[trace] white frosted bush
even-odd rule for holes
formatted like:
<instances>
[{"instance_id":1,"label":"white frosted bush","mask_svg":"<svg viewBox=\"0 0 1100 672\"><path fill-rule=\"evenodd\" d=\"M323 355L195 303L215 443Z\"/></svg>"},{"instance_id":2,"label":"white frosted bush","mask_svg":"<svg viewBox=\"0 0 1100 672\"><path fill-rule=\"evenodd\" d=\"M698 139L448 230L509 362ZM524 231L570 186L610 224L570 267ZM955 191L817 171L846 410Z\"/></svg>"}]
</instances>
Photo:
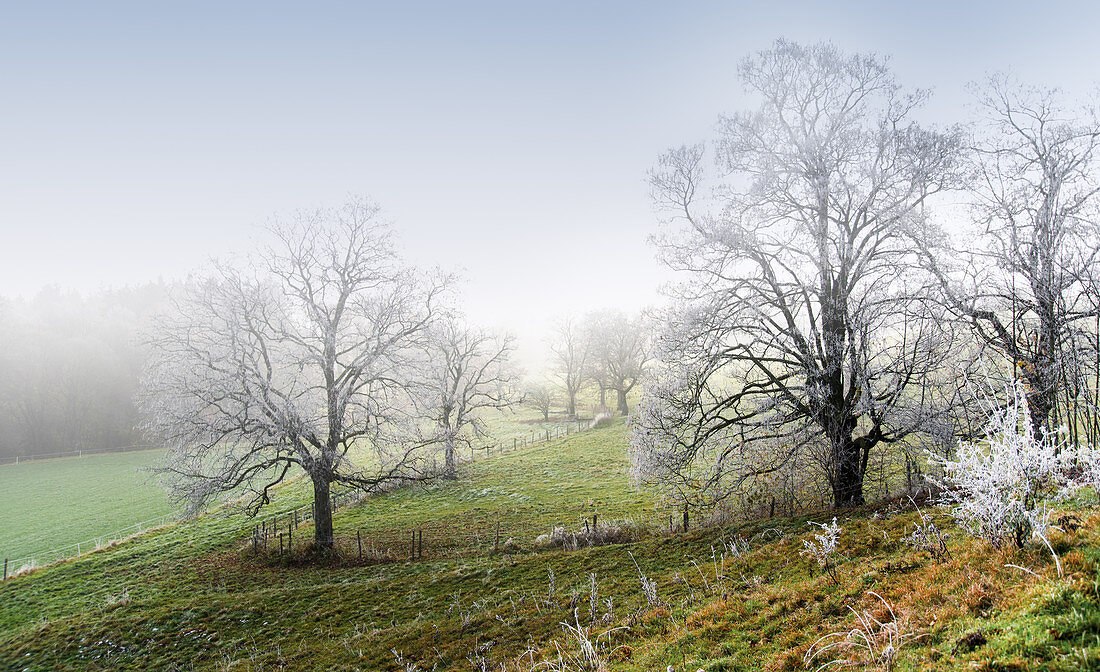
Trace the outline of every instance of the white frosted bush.
<instances>
[{"instance_id":1,"label":"white frosted bush","mask_svg":"<svg viewBox=\"0 0 1100 672\"><path fill-rule=\"evenodd\" d=\"M1069 495L1082 486L1100 484L1097 453L1089 448L1078 448L1062 440L1058 432L1036 436L1028 412L1025 389L1019 384L1010 389L1006 406L993 412L987 427L985 441L975 442L960 441L955 460L933 455L931 459L943 468L945 493L940 502L949 506L958 524L972 535L988 540L995 548L1001 548L1008 541L1021 547L1030 539L1040 540L1054 556L1060 574L1060 564L1049 541L1051 502Z\"/></svg>"},{"instance_id":2,"label":"white frosted bush","mask_svg":"<svg viewBox=\"0 0 1100 672\"><path fill-rule=\"evenodd\" d=\"M831 523L820 523L810 522L809 524L822 528L822 533L814 533L814 540L803 540L804 549L799 554L813 557L818 563L822 570L826 571L835 581L832 558L836 551L839 536L843 529L838 524L835 516Z\"/></svg>"}]
</instances>

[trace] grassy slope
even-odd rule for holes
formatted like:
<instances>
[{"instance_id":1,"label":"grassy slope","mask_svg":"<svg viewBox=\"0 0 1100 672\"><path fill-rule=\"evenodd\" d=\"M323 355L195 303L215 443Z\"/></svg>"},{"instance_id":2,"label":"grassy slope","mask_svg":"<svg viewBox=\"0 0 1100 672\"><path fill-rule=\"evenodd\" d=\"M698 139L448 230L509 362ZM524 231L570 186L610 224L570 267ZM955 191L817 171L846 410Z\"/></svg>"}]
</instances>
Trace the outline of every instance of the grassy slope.
<instances>
[{"instance_id":1,"label":"grassy slope","mask_svg":"<svg viewBox=\"0 0 1100 672\"><path fill-rule=\"evenodd\" d=\"M30 462L0 466L0 555L13 559L45 551L113 532L121 528L171 512L172 508L165 490L141 469L154 465L161 457L163 451L142 451Z\"/></svg>"},{"instance_id":2,"label":"grassy slope","mask_svg":"<svg viewBox=\"0 0 1100 672\"><path fill-rule=\"evenodd\" d=\"M271 557L255 559L241 540L249 522L216 514L0 585L0 669L325 669L364 670L397 669L392 648L424 668L470 670L478 656L527 668L560 644L566 652L575 646L558 625L577 609L587 627L589 573L597 574L600 615L608 611L602 599L613 598L614 615L593 628L593 634L616 627L609 668L628 670L802 669L802 652L821 634L854 626L848 607L875 609L867 590L875 590L891 601L908 637L901 649L898 669L1083 669L1100 666L1100 536L1097 515L1088 516L1084 530L1057 539L1067 572L1065 579L1040 579L1004 565L1011 562L1051 577L1049 559L1037 551L999 554L953 533L951 561L935 563L898 542L912 527L914 514L857 512L845 519L836 584L797 553L808 531L805 519L772 520L737 529L753 544L750 554L715 567L710 554L734 529L711 529L673 536L658 535L628 546L507 555L490 553L497 525L529 551L532 537L558 523L577 528L582 517L598 511L602 519L630 516L640 520L668 520L650 501L627 487L621 425L468 465L466 480L379 497L336 517L345 553L357 529L376 548L403 555L409 530L424 529L425 560L360 566L295 566ZM655 579L662 606L646 605L629 549L643 572ZM971 651L952 651L962 634L982 629L990 642ZM286 508L301 502L306 494L289 487L276 505ZM555 592L549 594L549 569L554 574Z\"/></svg>"},{"instance_id":3,"label":"grassy slope","mask_svg":"<svg viewBox=\"0 0 1100 672\"><path fill-rule=\"evenodd\" d=\"M0 558L18 559L106 535L136 523L172 513L173 507L165 490L146 469L158 465L164 453L160 450L89 455L0 466ZM576 430L577 424L562 422L560 414L551 415L551 422L541 423L541 414L522 407L515 412L489 412L486 419L491 438L479 441L477 445L505 443L542 436L545 431ZM302 484L293 484L290 489L300 488ZM483 457L485 452L478 450L477 457Z\"/></svg>"}]
</instances>

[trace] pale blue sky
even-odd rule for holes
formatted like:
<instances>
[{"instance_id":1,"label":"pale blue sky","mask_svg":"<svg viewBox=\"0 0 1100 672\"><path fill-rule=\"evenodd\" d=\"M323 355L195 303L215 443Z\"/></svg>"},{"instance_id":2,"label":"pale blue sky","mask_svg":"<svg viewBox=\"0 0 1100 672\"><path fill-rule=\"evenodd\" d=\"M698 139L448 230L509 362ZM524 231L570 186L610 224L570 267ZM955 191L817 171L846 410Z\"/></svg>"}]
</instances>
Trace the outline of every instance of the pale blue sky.
<instances>
[{"instance_id":1,"label":"pale blue sky","mask_svg":"<svg viewBox=\"0 0 1100 672\"><path fill-rule=\"evenodd\" d=\"M924 117L944 123L967 118L965 83L1008 68L1022 79L1085 94L1098 78L1100 11L1094 3L804 2L651 3L589 2L522 3L395 2L391 3L7 3L0 21L0 294L29 294L45 283L85 289L182 275L212 257L246 247L267 215L302 207L338 203L349 193L369 195L383 204L414 261L467 268L466 300L475 319L514 329L533 347L546 316L617 304L630 310L655 301L660 274L645 239L655 227L644 172L667 146L706 139L718 115L744 105L735 73L739 59L781 37L806 42L828 39L848 50L891 54L894 71L905 85L935 88L935 98Z\"/></svg>"}]
</instances>

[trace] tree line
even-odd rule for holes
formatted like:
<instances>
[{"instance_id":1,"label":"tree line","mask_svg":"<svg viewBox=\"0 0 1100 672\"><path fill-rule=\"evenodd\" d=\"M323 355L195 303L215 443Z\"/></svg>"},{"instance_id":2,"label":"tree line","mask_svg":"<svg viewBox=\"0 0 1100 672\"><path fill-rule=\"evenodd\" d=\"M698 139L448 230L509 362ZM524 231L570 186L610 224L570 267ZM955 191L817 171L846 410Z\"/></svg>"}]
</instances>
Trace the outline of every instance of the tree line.
<instances>
[{"instance_id":1,"label":"tree line","mask_svg":"<svg viewBox=\"0 0 1100 672\"><path fill-rule=\"evenodd\" d=\"M167 287L158 283L136 287L97 292L86 296L49 286L30 299L0 299L0 457L23 456L75 450L104 450L140 444L144 439L136 428L140 420L134 400L144 360L141 332L153 314L166 307Z\"/></svg>"},{"instance_id":2,"label":"tree line","mask_svg":"<svg viewBox=\"0 0 1100 672\"><path fill-rule=\"evenodd\" d=\"M530 406L540 411L546 421L555 404L561 405L567 418L577 417L577 397L586 390L593 389L598 395L598 409L608 410L608 393L615 392L615 409L622 417L629 414L628 396L641 381L650 355L652 327L645 313L631 315L619 309L606 309L588 313L581 318L567 317L557 322L548 338L550 357L541 380L535 377L526 387L526 398Z\"/></svg>"}]
</instances>

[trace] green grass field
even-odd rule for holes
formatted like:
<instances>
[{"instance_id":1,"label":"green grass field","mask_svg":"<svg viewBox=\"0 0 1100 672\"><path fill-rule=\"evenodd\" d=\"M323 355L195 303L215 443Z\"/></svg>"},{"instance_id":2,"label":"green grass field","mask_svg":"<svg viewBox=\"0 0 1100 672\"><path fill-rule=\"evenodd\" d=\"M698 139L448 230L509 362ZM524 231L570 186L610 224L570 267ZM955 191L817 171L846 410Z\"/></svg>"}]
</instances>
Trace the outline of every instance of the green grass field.
<instances>
[{"instance_id":1,"label":"green grass field","mask_svg":"<svg viewBox=\"0 0 1100 672\"><path fill-rule=\"evenodd\" d=\"M0 559L6 557L13 561L110 534L134 524L172 513L173 508L165 490L146 469L157 464L164 452L158 451L114 453L0 465ZM539 414L524 407L514 411L490 413L487 423L491 436L477 444L509 442L513 439L541 439L546 429L556 432L566 427L576 428L578 424L564 422L557 413L545 424ZM43 555L38 562L55 560L57 556ZM298 489L298 484L291 484L283 497ZM480 459L486 453L478 449L475 456ZM306 489L297 496L306 497Z\"/></svg>"},{"instance_id":2,"label":"green grass field","mask_svg":"<svg viewBox=\"0 0 1100 672\"><path fill-rule=\"evenodd\" d=\"M849 631L857 625L849 607L891 623L890 615L868 591L882 595L893 607L899 634L893 670L1074 670L1100 669L1100 516L1091 508L1079 510L1085 526L1054 537L1066 574L1057 578L1049 554L1037 548L996 552L953 529L941 515L936 521L950 530L950 558L939 563L901 543L918 517L895 502L844 513L835 575L823 573L799 551L811 531L806 521L830 519L833 514L755 521L669 534L666 511L651 496L631 489L627 476L622 423L466 464L460 481L408 489L373 498L336 514L339 556L307 563L309 528L299 528L293 553L253 553L246 537L253 522L218 512L0 584L0 669L23 670L421 670L666 670L802 670L805 650L823 634ZM534 537L559 525L578 531L594 512L604 521L633 519L635 529L655 523L639 540L570 551L536 549ZM308 502L308 491L293 485L281 490L272 508L283 511ZM598 643L599 664L577 662L582 647L577 632ZM424 530L424 559L408 561L408 540L413 530ZM737 556L725 545L737 534L749 542ZM355 535L359 532L373 557L359 561ZM639 574L654 582L655 600L644 595ZM860 650L840 647L834 654L857 658Z\"/></svg>"},{"instance_id":3,"label":"green grass field","mask_svg":"<svg viewBox=\"0 0 1100 672\"><path fill-rule=\"evenodd\" d=\"M126 526L170 513L172 508L166 492L144 469L160 461L162 451L141 451L137 452L100 454L0 466L0 554L13 560L108 534Z\"/></svg>"}]
</instances>

